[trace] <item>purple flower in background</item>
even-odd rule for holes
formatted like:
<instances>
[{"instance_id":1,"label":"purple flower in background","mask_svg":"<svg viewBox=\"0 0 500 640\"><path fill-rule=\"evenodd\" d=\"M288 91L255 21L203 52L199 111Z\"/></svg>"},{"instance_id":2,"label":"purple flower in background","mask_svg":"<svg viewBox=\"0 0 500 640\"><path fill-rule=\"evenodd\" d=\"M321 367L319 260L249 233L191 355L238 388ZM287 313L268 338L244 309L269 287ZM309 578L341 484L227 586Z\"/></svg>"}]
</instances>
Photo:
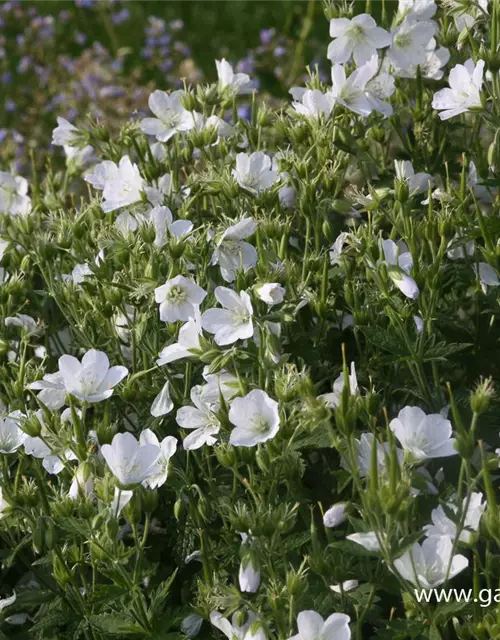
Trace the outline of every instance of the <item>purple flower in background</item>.
<instances>
[{"instance_id":1,"label":"purple flower in background","mask_svg":"<svg viewBox=\"0 0 500 640\"><path fill-rule=\"evenodd\" d=\"M128 9L127 8L123 8L122 10L116 13L112 16L112 20L114 24L120 24L127 21L130 17L130 13Z\"/></svg>"},{"instance_id":2,"label":"purple flower in background","mask_svg":"<svg viewBox=\"0 0 500 640\"><path fill-rule=\"evenodd\" d=\"M238 117L244 120L245 120L249 121L251 117L251 109L250 105L246 104L244 105L240 105L237 110Z\"/></svg>"},{"instance_id":3,"label":"purple flower in background","mask_svg":"<svg viewBox=\"0 0 500 640\"><path fill-rule=\"evenodd\" d=\"M80 45L84 45L86 43L87 39L87 38L86 34L80 32L76 32L75 35L75 42Z\"/></svg>"},{"instance_id":4,"label":"purple flower in background","mask_svg":"<svg viewBox=\"0 0 500 640\"><path fill-rule=\"evenodd\" d=\"M166 59L165 61L164 59L160 65L160 67L161 71L165 73L171 70L173 66L173 61L170 59Z\"/></svg>"},{"instance_id":5,"label":"purple flower in background","mask_svg":"<svg viewBox=\"0 0 500 640\"><path fill-rule=\"evenodd\" d=\"M269 45L276 32L277 31L273 28L269 28L271 29L262 29L260 32L260 38L261 44L265 46Z\"/></svg>"},{"instance_id":6,"label":"purple flower in background","mask_svg":"<svg viewBox=\"0 0 500 640\"><path fill-rule=\"evenodd\" d=\"M250 55L238 62L236 66L236 71L240 73L253 74L255 67L255 58Z\"/></svg>"},{"instance_id":7,"label":"purple flower in background","mask_svg":"<svg viewBox=\"0 0 500 640\"><path fill-rule=\"evenodd\" d=\"M187 57L191 55L191 51L189 47L188 46L181 42L175 42L174 45L174 49L179 53Z\"/></svg>"}]
</instances>

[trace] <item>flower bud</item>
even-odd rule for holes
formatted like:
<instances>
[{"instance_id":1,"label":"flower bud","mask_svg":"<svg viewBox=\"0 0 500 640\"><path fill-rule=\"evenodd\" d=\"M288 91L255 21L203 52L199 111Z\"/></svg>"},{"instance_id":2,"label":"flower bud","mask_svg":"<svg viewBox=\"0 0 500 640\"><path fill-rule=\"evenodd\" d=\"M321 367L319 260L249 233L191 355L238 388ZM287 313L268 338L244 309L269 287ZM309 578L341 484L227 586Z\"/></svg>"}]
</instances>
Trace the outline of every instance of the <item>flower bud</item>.
<instances>
[{"instance_id":1,"label":"flower bud","mask_svg":"<svg viewBox=\"0 0 500 640\"><path fill-rule=\"evenodd\" d=\"M290 595L296 595L300 594L303 590L305 585L304 576L302 573L297 572L294 570L290 570L286 576L286 582L287 590Z\"/></svg>"},{"instance_id":2,"label":"flower bud","mask_svg":"<svg viewBox=\"0 0 500 640\"><path fill-rule=\"evenodd\" d=\"M239 584L241 592L254 593L258 590L260 583L261 575L253 557L251 556L241 562L239 572Z\"/></svg>"},{"instance_id":3,"label":"flower bud","mask_svg":"<svg viewBox=\"0 0 500 640\"><path fill-rule=\"evenodd\" d=\"M324 526L328 528L332 528L336 527L345 522L347 518L346 511L347 503L337 503L331 507L324 513L323 520Z\"/></svg>"},{"instance_id":4,"label":"flower bud","mask_svg":"<svg viewBox=\"0 0 500 640\"><path fill-rule=\"evenodd\" d=\"M188 111L195 111L197 107L197 102L195 94L187 90L181 97L181 102L184 108Z\"/></svg>"},{"instance_id":5,"label":"flower bud","mask_svg":"<svg viewBox=\"0 0 500 640\"><path fill-rule=\"evenodd\" d=\"M141 498L142 506L145 512L150 514L154 512L158 505L158 491L154 490L144 490L141 494Z\"/></svg>"},{"instance_id":6,"label":"flower bud","mask_svg":"<svg viewBox=\"0 0 500 640\"><path fill-rule=\"evenodd\" d=\"M185 509L185 503L183 497L181 496L175 502L173 511L175 519L179 522L180 520L183 516Z\"/></svg>"},{"instance_id":7,"label":"flower bud","mask_svg":"<svg viewBox=\"0 0 500 640\"><path fill-rule=\"evenodd\" d=\"M409 188L407 180L396 180L395 185L396 198L400 203L404 203L408 200L409 196Z\"/></svg>"},{"instance_id":8,"label":"flower bud","mask_svg":"<svg viewBox=\"0 0 500 640\"><path fill-rule=\"evenodd\" d=\"M129 503L124 507L122 512L125 519L127 523L131 525L138 524L141 520L142 500L139 491L136 491L132 497Z\"/></svg>"},{"instance_id":9,"label":"flower bud","mask_svg":"<svg viewBox=\"0 0 500 640\"><path fill-rule=\"evenodd\" d=\"M235 465L236 461L236 453L234 448L232 445L222 444L215 448L215 453L218 461L220 465L226 468L231 468Z\"/></svg>"},{"instance_id":10,"label":"flower bud","mask_svg":"<svg viewBox=\"0 0 500 640\"><path fill-rule=\"evenodd\" d=\"M490 406L491 400L494 395L494 389L491 376L490 378L481 378L470 398L470 402L471 408L474 413L479 414L486 412Z\"/></svg>"}]
</instances>

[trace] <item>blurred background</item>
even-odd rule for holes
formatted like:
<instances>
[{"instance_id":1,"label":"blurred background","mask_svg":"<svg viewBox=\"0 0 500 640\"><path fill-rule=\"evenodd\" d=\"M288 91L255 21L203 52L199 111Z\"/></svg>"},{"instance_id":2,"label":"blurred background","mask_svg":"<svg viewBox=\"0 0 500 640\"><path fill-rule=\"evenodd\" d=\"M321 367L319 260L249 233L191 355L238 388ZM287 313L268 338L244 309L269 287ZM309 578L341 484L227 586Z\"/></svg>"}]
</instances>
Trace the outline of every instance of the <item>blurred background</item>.
<instances>
[{"instance_id":1,"label":"blurred background","mask_svg":"<svg viewBox=\"0 0 500 640\"><path fill-rule=\"evenodd\" d=\"M41 167L49 155L62 153L50 147L51 132L56 123L56 116L62 116L76 124L89 115L116 129L135 112L141 116L147 109L147 97L154 88L169 90L183 86L183 78L189 84L214 82L217 78L214 60L224 57L239 71L249 74L256 82L260 99L270 102L286 98L289 86L304 84L307 77L306 65L317 67L326 80L330 72L325 52L329 41L328 26L321 0L214 0L155 1L91 0L13 1L0 3L0 169L24 174L32 161ZM245 117L249 106L242 103L240 115ZM359 1L356 12L365 10L365 2Z\"/></svg>"}]
</instances>

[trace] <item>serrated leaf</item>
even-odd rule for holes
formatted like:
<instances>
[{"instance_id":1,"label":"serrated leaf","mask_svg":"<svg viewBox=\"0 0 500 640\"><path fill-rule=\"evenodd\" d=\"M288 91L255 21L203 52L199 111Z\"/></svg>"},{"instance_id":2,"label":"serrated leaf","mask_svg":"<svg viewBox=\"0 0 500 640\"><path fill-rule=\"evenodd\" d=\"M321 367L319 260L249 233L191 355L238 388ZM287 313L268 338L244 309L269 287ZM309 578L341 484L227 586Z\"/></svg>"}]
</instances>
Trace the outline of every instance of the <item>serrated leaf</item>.
<instances>
[{"instance_id":1,"label":"serrated leaf","mask_svg":"<svg viewBox=\"0 0 500 640\"><path fill-rule=\"evenodd\" d=\"M136 624L134 620L123 613L106 613L104 614L90 616L89 621L97 630L112 635L126 635L144 632L143 628Z\"/></svg>"}]
</instances>

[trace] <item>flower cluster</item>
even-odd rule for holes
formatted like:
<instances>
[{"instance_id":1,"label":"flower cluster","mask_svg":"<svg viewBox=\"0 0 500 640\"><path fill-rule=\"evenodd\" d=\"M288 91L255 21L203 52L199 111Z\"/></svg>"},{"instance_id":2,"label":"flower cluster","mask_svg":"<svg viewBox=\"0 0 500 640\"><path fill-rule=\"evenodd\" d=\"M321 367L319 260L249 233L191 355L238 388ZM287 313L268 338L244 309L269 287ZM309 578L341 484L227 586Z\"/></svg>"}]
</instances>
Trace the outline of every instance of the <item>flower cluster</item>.
<instances>
[{"instance_id":1,"label":"flower cluster","mask_svg":"<svg viewBox=\"0 0 500 640\"><path fill-rule=\"evenodd\" d=\"M0 173L1 330L0 335L0 528L4 577L0 607L0 632L42 638L207 637L249 640L319 640L498 637L497 613L416 598L414 591L469 583L475 591L497 584L500 536L498 403L499 357L498 300L500 83L498 73L500 6L474 6L461 20L455 7L437 7L432 0L403 0L393 15L375 16L329 5L331 77L312 72L306 86L290 88L292 98L276 111L257 99L253 75L221 58L213 61L213 84L154 89L148 97L149 113L134 113L114 136L93 120L84 125L69 117L53 121L52 143L85 160L28 181L7 169ZM150 47L167 45L161 24L150 24ZM239 117L239 106L252 103L250 119ZM117 24L128 19L122 9L113 13ZM462 25L482 43L462 37Z\"/></svg>"}]
</instances>

